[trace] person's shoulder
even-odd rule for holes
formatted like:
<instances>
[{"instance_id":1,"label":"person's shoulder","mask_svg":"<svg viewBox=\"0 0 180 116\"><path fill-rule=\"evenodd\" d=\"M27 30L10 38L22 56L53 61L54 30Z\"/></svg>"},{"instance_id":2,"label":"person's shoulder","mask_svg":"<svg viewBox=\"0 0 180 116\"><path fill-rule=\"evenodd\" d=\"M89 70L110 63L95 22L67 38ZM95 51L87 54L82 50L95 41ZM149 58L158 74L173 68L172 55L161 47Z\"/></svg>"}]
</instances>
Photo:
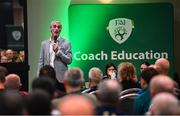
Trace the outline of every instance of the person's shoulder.
<instances>
[{"instance_id":1,"label":"person's shoulder","mask_svg":"<svg viewBox=\"0 0 180 116\"><path fill-rule=\"evenodd\" d=\"M69 43L68 44L71 42L67 39L62 37L60 37L61 41L65 43Z\"/></svg>"},{"instance_id":2,"label":"person's shoulder","mask_svg":"<svg viewBox=\"0 0 180 116\"><path fill-rule=\"evenodd\" d=\"M50 40L48 38L47 40L43 40L41 43L42 45L47 44Z\"/></svg>"}]
</instances>

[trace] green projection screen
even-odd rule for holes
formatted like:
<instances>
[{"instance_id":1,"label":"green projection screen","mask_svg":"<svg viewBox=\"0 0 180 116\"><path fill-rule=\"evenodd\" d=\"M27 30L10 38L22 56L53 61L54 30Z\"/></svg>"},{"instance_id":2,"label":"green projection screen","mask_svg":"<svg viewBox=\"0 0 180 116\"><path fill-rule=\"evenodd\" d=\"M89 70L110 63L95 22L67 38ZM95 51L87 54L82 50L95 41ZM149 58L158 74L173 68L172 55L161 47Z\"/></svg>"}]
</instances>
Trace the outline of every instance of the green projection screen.
<instances>
[{"instance_id":1,"label":"green projection screen","mask_svg":"<svg viewBox=\"0 0 180 116\"><path fill-rule=\"evenodd\" d=\"M69 37L72 44L73 60L71 67L77 66L81 68L84 72L85 77L87 82L88 76L88 72L90 68L94 67L98 67L104 71L105 65L109 62L113 62L117 66L122 62L131 62L136 66L137 74L139 74L139 66L143 61L147 61L151 63L154 63L156 59L163 57L168 58L171 64L170 75L173 71L173 10L173 6L169 3L143 3L141 4L76 4L70 5L68 10L69 20Z\"/></svg>"}]
</instances>

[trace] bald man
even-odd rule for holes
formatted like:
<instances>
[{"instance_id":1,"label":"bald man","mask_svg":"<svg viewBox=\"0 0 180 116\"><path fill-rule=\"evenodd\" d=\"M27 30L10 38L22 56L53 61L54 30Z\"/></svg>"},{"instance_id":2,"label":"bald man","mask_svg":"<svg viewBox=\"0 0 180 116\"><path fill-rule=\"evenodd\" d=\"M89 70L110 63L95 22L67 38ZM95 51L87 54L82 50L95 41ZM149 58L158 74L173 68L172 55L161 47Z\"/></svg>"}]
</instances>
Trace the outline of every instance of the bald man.
<instances>
[{"instance_id":1,"label":"bald man","mask_svg":"<svg viewBox=\"0 0 180 116\"><path fill-rule=\"evenodd\" d=\"M21 95L22 97L27 96L28 96L28 93L24 91L20 91L20 89L22 85L20 78L17 74L12 74L14 73L7 75L5 78L5 89L15 91Z\"/></svg>"},{"instance_id":2,"label":"bald man","mask_svg":"<svg viewBox=\"0 0 180 116\"><path fill-rule=\"evenodd\" d=\"M162 74L168 74L169 68L170 68L170 64L168 60L164 58L159 58L161 59L157 59L155 63L155 65L157 65L160 69Z\"/></svg>"},{"instance_id":3,"label":"bald man","mask_svg":"<svg viewBox=\"0 0 180 116\"><path fill-rule=\"evenodd\" d=\"M62 99L58 106L59 111L62 116L65 115L74 115L72 116L79 115L94 115L95 113L95 107L94 107L92 102L87 98L85 96L72 94L73 95L68 95L63 98Z\"/></svg>"},{"instance_id":4,"label":"bald man","mask_svg":"<svg viewBox=\"0 0 180 116\"><path fill-rule=\"evenodd\" d=\"M6 76L5 79L5 88L8 89L19 90L22 84L21 83L20 77L16 74L10 74Z\"/></svg>"},{"instance_id":5,"label":"bald man","mask_svg":"<svg viewBox=\"0 0 180 116\"><path fill-rule=\"evenodd\" d=\"M161 92L168 92L174 94L175 86L174 87L174 82L169 76L165 75L159 75L155 76L151 81L150 84L150 92L152 97Z\"/></svg>"},{"instance_id":6,"label":"bald man","mask_svg":"<svg viewBox=\"0 0 180 116\"><path fill-rule=\"evenodd\" d=\"M176 97L169 93L165 93L163 92L158 94L152 99L151 106L149 109L148 114L153 115L178 115L180 114L179 109L180 111L179 103L178 99Z\"/></svg>"}]
</instances>

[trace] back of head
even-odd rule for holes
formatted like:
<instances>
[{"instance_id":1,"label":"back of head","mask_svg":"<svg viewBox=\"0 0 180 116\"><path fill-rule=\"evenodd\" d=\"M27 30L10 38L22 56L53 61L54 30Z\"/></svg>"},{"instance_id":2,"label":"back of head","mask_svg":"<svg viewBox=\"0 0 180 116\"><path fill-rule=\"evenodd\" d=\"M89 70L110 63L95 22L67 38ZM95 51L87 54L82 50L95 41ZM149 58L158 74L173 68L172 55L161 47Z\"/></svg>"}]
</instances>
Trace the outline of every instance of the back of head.
<instances>
[{"instance_id":1,"label":"back of head","mask_svg":"<svg viewBox=\"0 0 180 116\"><path fill-rule=\"evenodd\" d=\"M32 84L32 88L33 90L37 89L41 89L45 91L52 97L53 97L55 90L55 85L54 81L50 78L35 78L37 79L33 80Z\"/></svg>"},{"instance_id":2,"label":"back of head","mask_svg":"<svg viewBox=\"0 0 180 116\"><path fill-rule=\"evenodd\" d=\"M49 77L53 79L54 80L56 80L56 73L53 67L49 65L47 65L43 66L40 70L39 75L39 77Z\"/></svg>"},{"instance_id":3,"label":"back of head","mask_svg":"<svg viewBox=\"0 0 180 116\"><path fill-rule=\"evenodd\" d=\"M60 110L61 115L94 115L95 113L95 109L93 103L87 98L85 96L72 94L73 95L68 95L63 98L62 99L58 106L59 112Z\"/></svg>"},{"instance_id":4,"label":"back of head","mask_svg":"<svg viewBox=\"0 0 180 116\"><path fill-rule=\"evenodd\" d=\"M7 76L8 72L7 68L2 66L0 66L0 83L4 83L5 81L5 76Z\"/></svg>"},{"instance_id":5,"label":"back of head","mask_svg":"<svg viewBox=\"0 0 180 116\"><path fill-rule=\"evenodd\" d=\"M101 102L101 104L108 105L115 105L117 102L119 98L119 93L121 92L122 88L116 80L105 80L101 82L100 83L98 87L99 92L98 90L98 96L97 96L98 98Z\"/></svg>"},{"instance_id":6,"label":"back of head","mask_svg":"<svg viewBox=\"0 0 180 116\"><path fill-rule=\"evenodd\" d=\"M65 86L68 85L68 86L76 88L77 87L81 87L84 81L82 70L79 68L75 67L75 68L70 69L65 72L64 78L64 82Z\"/></svg>"},{"instance_id":7,"label":"back of head","mask_svg":"<svg viewBox=\"0 0 180 116\"><path fill-rule=\"evenodd\" d=\"M89 72L89 76L90 86L92 82L94 84L97 85L98 85L101 80L103 76L103 75L102 71L98 68L96 67L94 67L90 69Z\"/></svg>"},{"instance_id":8,"label":"back of head","mask_svg":"<svg viewBox=\"0 0 180 116\"><path fill-rule=\"evenodd\" d=\"M141 77L147 84L148 86L151 80L154 76L159 74L158 71L157 71L153 68L146 68L143 72L142 70Z\"/></svg>"},{"instance_id":9,"label":"back of head","mask_svg":"<svg viewBox=\"0 0 180 116\"><path fill-rule=\"evenodd\" d=\"M158 75L156 76L151 80L150 85L151 96L155 96L157 94L161 92L168 92L173 93L174 91L174 82L169 76L165 75Z\"/></svg>"},{"instance_id":10,"label":"back of head","mask_svg":"<svg viewBox=\"0 0 180 116\"><path fill-rule=\"evenodd\" d=\"M49 94L45 91L41 89L37 89L32 91L31 92L28 97L27 102L27 108L29 115L50 115L51 109L51 98Z\"/></svg>"},{"instance_id":11,"label":"back of head","mask_svg":"<svg viewBox=\"0 0 180 116\"><path fill-rule=\"evenodd\" d=\"M162 73L161 69L158 65L152 64L148 67L150 68L154 68L157 72L158 71L159 74L163 74Z\"/></svg>"},{"instance_id":12,"label":"back of head","mask_svg":"<svg viewBox=\"0 0 180 116\"><path fill-rule=\"evenodd\" d=\"M21 83L20 77L16 74L10 74L6 76L5 79L5 88L8 89L19 90L22 84Z\"/></svg>"},{"instance_id":13,"label":"back of head","mask_svg":"<svg viewBox=\"0 0 180 116\"><path fill-rule=\"evenodd\" d=\"M119 64L118 69L118 80L121 81L125 81L123 80L127 81L132 80L137 80L135 67L132 63L126 62L122 62L124 63Z\"/></svg>"},{"instance_id":14,"label":"back of head","mask_svg":"<svg viewBox=\"0 0 180 116\"><path fill-rule=\"evenodd\" d=\"M4 91L4 93L0 95L0 105L1 103L0 108L0 115L22 115L23 111L23 102L21 97L17 92L13 91Z\"/></svg>"},{"instance_id":15,"label":"back of head","mask_svg":"<svg viewBox=\"0 0 180 116\"><path fill-rule=\"evenodd\" d=\"M161 73L164 74L168 74L168 69L169 71L170 64L168 60L164 58L159 58L161 59L157 59L155 63L155 66L156 64L159 68L160 66Z\"/></svg>"},{"instance_id":16,"label":"back of head","mask_svg":"<svg viewBox=\"0 0 180 116\"><path fill-rule=\"evenodd\" d=\"M178 115L179 113L179 102L177 98L171 94L169 93L160 93L158 94L152 99L151 106L149 110L149 113L153 115Z\"/></svg>"}]
</instances>

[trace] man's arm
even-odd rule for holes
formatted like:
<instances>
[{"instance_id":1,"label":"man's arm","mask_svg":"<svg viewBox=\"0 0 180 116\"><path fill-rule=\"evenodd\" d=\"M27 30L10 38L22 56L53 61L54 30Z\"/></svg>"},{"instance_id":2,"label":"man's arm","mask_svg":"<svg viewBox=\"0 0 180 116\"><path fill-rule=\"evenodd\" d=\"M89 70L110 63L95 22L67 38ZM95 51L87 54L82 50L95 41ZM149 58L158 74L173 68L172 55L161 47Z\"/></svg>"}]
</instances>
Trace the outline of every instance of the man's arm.
<instances>
[{"instance_id":1,"label":"man's arm","mask_svg":"<svg viewBox=\"0 0 180 116\"><path fill-rule=\"evenodd\" d=\"M40 54L38 66L37 75L39 75L39 72L42 67L43 67L44 63L44 57L43 59L44 53L43 47L43 43L42 41L41 46Z\"/></svg>"},{"instance_id":2,"label":"man's arm","mask_svg":"<svg viewBox=\"0 0 180 116\"><path fill-rule=\"evenodd\" d=\"M69 64L72 62L72 55L71 48L71 44L67 42L64 42L64 45L61 46L56 53L56 57L59 57L64 63Z\"/></svg>"}]
</instances>

